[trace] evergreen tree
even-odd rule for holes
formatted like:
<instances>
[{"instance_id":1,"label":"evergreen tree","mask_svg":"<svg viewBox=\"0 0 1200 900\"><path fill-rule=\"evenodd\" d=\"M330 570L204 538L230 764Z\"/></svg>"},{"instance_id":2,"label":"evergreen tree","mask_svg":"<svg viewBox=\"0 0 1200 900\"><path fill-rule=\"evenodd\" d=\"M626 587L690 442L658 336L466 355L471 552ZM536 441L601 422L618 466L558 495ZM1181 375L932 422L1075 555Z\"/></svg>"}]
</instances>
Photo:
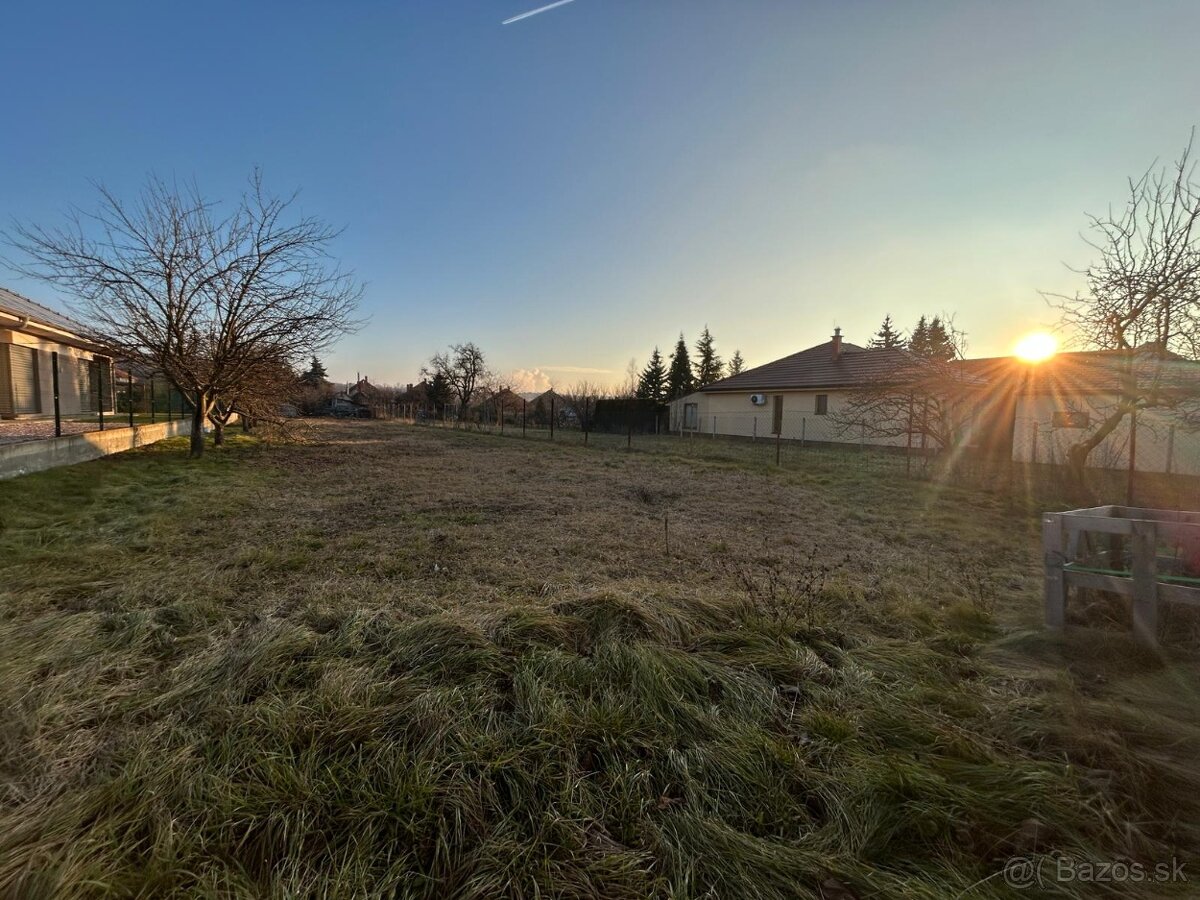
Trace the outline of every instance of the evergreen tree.
<instances>
[{"instance_id":1,"label":"evergreen tree","mask_svg":"<svg viewBox=\"0 0 1200 900\"><path fill-rule=\"evenodd\" d=\"M740 350L735 350L735 352L729 363L729 375L731 376L739 374L744 370L744 360L740 353Z\"/></svg>"},{"instance_id":2,"label":"evergreen tree","mask_svg":"<svg viewBox=\"0 0 1200 900\"><path fill-rule=\"evenodd\" d=\"M900 349L904 347L904 341L899 332L894 327L889 313L884 319L879 329L868 344L870 349Z\"/></svg>"},{"instance_id":3,"label":"evergreen tree","mask_svg":"<svg viewBox=\"0 0 1200 900\"><path fill-rule=\"evenodd\" d=\"M958 356L958 349L952 327L947 328L939 316L934 316L931 320L922 315L910 338L908 348L914 355L922 358L938 360L951 360Z\"/></svg>"},{"instance_id":4,"label":"evergreen tree","mask_svg":"<svg viewBox=\"0 0 1200 900\"><path fill-rule=\"evenodd\" d=\"M451 388L444 375L436 371L429 380L427 388L427 398L435 415L440 415L451 399Z\"/></svg>"},{"instance_id":5,"label":"evergreen tree","mask_svg":"<svg viewBox=\"0 0 1200 900\"><path fill-rule=\"evenodd\" d=\"M722 378L724 374L724 364L721 358L715 352L714 341L706 324L696 346L697 360L695 364L696 386L701 387L708 385Z\"/></svg>"},{"instance_id":6,"label":"evergreen tree","mask_svg":"<svg viewBox=\"0 0 1200 900\"><path fill-rule=\"evenodd\" d=\"M929 324L928 334L929 354L930 358L941 360L950 360L955 358L958 354L951 328L947 328L939 317L935 316Z\"/></svg>"},{"instance_id":7,"label":"evergreen tree","mask_svg":"<svg viewBox=\"0 0 1200 900\"><path fill-rule=\"evenodd\" d=\"M922 314L908 341L908 350L916 356L926 358L930 357L930 345L929 328L926 317Z\"/></svg>"},{"instance_id":8,"label":"evergreen tree","mask_svg":"<svg viewBox=\"0 0 1200 900\"><path fill-rule=\"evenodd\" d=\"M658 404L664 403L666 396L667 370L659 350L656 346L646 367L641 373L638 380L635 397L642 400L651 400Z\"/></svg>"},{"instance_id":9,"label":"evergreen tree","mask_svg":"<svg viewBox=\"0 0 1200 900\"><path fill-rule=\"evenodd\" d=\"M692 392L695 386L694 377L687 346L682 332L671 356L671 362L667 377L667 400L673 400Z\"/></svg>"},{"instance_id":10,"label":"evergreen tree","mask_svg":"<svg viewBox=\"0 0 1200 900\"><path fill-rule=\"evenodd\" d=\"M300 379L304 384L315 387L319 387L327 381L327 371L319 359L314 355L311 360L310 369L301 375Z\"/></svg>"}]
</instances>

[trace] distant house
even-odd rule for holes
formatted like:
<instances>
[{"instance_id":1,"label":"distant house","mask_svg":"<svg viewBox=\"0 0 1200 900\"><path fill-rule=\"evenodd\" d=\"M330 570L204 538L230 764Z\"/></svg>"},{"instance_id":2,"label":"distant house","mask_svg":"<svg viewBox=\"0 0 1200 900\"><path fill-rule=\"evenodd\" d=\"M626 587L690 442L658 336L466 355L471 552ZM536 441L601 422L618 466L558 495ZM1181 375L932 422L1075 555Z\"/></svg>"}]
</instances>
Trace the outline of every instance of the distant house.
<instances>
[{"instance_id":1,"label":"distant house","mask_svg":"<svg viewBox=\"0 0 1200 900\"><path fill-rule=\"evenodd\" d=\"M358 406L370 409L385 400L385 390L370 383L368 377L363 377L348 390L350 400Z\"/></svg>"},{"instance_id":2,"label":"distant house","mask_svg":"<svg viewBox=\"0 0 1200 900\"><path fill-rule=\"evenodd\" d=\"M980 423L980 442L1011 449L1011 458L1017 462L1066 463L1070 446L1100 426L1115 408L1123 379L1133 371L1140 386L1154 384L1164 399L1200 398L1200 364L1174 354L1146 350L1134 351L1101 351L1063 352L1035 365L1010 357L962 360L961 365L986 381L990 401L986 420ZM1136 470L1200 475L1200 433L1184 412L1163 407L1139 411L1133 436L1128 415L1089 456L1088 465L1099 468L1127 468L1132 448Z\"/></svg>"},{"instance_id":3,"label":"distant house","mask_svg":"<svg viewBox=\"0 0 1200 900\"><path fill-rule=\"evenodd\" d=\"M550 389L527 400L526 408L530 422L540 425L548 424L552 416L557 424L574 424L578 419L577 413L569 400L552 389Z\"/></svg>"},{"instance_id":4,"label":"distant house","mask_svg":"<svg viewBox=\"0 0 1200 900\"><path fill-rule=\"evenodd\" d=\"M1007 357L955 361L968 402L976 403L964 440L967 446L996 453L1018 462L1065 463L1069 447L1102 423L1116 403L1120 381L1133 359L1142 383L1152 376L1180 396L1200 397L1200 364L1167 353L1093 351L1060 353L1037 364ZM839 416L856 392L907 365L920 364L905 350L867 349L844 341L837 329L830 341L716 382L670 403L670 428L676 433L809 441L829 444L905 446L909 435L879 435L847 425ZM1127 466L1132 445L1137 470L1200 474L1200 436L1195 423L1165 408L1139 412L1135 437L1131 436L1128 416L1088 458L1090 467L1122 468Z\"/></svg>"},{"instance_id":5,"label":"distant house","mask_svg":"<svg viewBox=\"0 0 1200 900\"><path fill-rule=\"evenodd\" d=\"M779 434L786 438L825 442L862 443L862 436L841 434L832 419L854 390L894 369L908 358L904 350L870 350L844 341L838 328L830 341L715 382L671 403L670 427L672 431L765 438ZM895 439L879 439L870 443L898 443Z\"/></svg>"},{"instance_id":6,"label":"distant house","mask_svg":"<svg viewBox=\"0 0 1200 900\"><path fill-rule=\"evenodd\" d=\"M476 405L478 412L483 422L498 422L502 418L507 421L515 422L519 421L523 410L526 406L526 402L522 396L507 388L502 389L486 396L481 396Z\"/></svg>"},{"instance_id":7,"label":"distant house","mask_svg":"<svg viewBox=\"0 0 1200 900\"><path fill-rule=\"evenodd\" d=\"M85 325L8 289L0 288L0 418L51 416L54 411L54 364L57 359L60 413L64 415L92 414L102 407L106 411L113 410L114 380L111 359L102 345L87 335Z\"/></svg>"},{"instance_id":8,"label":"distant house","mask_svg":"<svg viewBox=\"0 0 1200 900\"><path fill-rule=\"evenodd\" d=\"M368 407L356 401L353 394L346 390L340 390L332 394L328 401L327 411L329 415L342 418L370 418L370 411Z\"/></svg>"}]
</instances>

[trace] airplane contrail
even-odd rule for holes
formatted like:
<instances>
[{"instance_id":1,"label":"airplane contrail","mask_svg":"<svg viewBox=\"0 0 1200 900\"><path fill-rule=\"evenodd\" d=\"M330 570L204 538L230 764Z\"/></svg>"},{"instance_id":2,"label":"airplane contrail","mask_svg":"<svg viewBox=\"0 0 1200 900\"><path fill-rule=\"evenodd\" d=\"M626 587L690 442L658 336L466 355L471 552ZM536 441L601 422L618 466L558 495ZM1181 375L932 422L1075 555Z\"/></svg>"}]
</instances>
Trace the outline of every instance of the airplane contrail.
<instances>
[{"instance_id":1,"label":"airplane contrail","mask_svg":"<svg viewBox=\"0 0 1200 900\"><path fill-rule=\"evenodd\" d=\"M575 0L557 0L557 1L533 10L515 16L503 21L502 24L507 25L527 18L574 1Z\"/></svg>"}]
</instances>

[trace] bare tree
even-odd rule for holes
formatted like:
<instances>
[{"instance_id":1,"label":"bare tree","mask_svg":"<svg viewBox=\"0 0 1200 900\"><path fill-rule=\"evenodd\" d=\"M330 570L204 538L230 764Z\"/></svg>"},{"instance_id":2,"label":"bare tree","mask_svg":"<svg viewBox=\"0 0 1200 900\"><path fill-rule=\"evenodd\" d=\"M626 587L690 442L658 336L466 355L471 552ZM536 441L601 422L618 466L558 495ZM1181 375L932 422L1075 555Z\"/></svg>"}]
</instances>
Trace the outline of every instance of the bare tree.
<instances>
[{"instance_id":1,"label":"bare tree","mask_svg":"<svg viewBox=\"0 0 1200 900\"><path fill-rule=\"evenodd\" d=\"M481 379L476 389L476 395L483 397L483 408L481 412L485 423L493 422L498 425L505 416L513 407L516 397L509 382L503 377L490 372Z\"/></svg>"},{"instance_id":2,"label":"bare tree","mask_svg":"<svg viewBox=\"0 0 1200 900\"><path fill-rule=\"evenodd\" d=\"M904 438L906 443L924 448L945 449L960 446L970 435L973 423L986 404L981 401L984 382L960 364L965 344L965 333L954 327L954 316L938 317L941 351L931 357L896 348L877 348L867 352L879 355L889 363L880 367L874 375L851 391L845 402L831 416L838 430L847 435L889 439Z\"/></svg>"},{"instance_id":3,"label":"bare tree","mask_svg":"<svg viewBox=\"0 0 1200 900\"><path fill-rule=\"evenodd\" d=\"M213 424L215 445L223 444L224 430L236 413L244 430L249 432L253 426L264 423L285 429L286 419L282 411L283 406L298 394L302 387L300 379L287 361L281 359L273 361L265 361L215 402L208 417Z\"/></svg>"},{"instance_id":4,"label":"bare tree","mask_svg":"<svg viewBox=\"0 0 1200 900\"><path fill-rule=\"evenodd\" d=\"M1179 409L1184 419L1193 414L1197 396L1194 377L1180 377L1179 356L1195 360L1200 356L1200 191L1194 181L1195 165L1191 158L1194 135L1174 165L1159 169L1152 165L1140 178L1128 180L1129 196L1123 209L1088 217L1089 233L1083 240L1099 254L1098 261L1079 272L1086 278L1087 291L1070 296L1047 294L1047 299L1061 311L1063 324L1092 349L1116 351L1118 378L1114 399L1097 426L1069 448L1069 460L1081 479L1089 456L1128 417L1150 408Z\"/></svg>"},{"instance_id":5,"label":"bare tree","mask_svg":"<svg viewBox=\"0 0 1200 900\"><path fill-rule=\"evenodd\" d=\"M435 354L428 365L422 368L422 376L430 379L441 377L448 386L459 405L460 415L466 410L479 389L492 377L482 350L471 341L464 344L451 345L448 352Z\"/></svg>"},{"instance_id":6,"label":"bare tree","mask_svg":"<svg viewBox=\"0 0 1200 900\"><path fill-rule=\"evenodd\" d=\"M339 232L311 216L291 216L295 195L283 199L267 194L257 170L230 215L220 218L215 204L203 198L195 185L184 190L152 177L136 202L126 202L101 185L98 209L91 214L73 210L65 227L17 225L6 240L24 258L13 263L16 270L69 290L76 298L77 311L90 322L100 339L122 356L157 368L185 395L192 408L191 456L202 455L204 425L218 405L231 410L252 394L262 400L262 390L251 387L255 379L283 364L292 369L354 327L353 315L362 289L329 258L329 247Z\"/></svg>"},{"instance_id":7,"label":"bare tree","mask_svg":"<svg viewBox=\"0 0 1200 900\"><path fill-rule=\"evenodd\" d=\"M569 411L573 411L581 428L585 431L590 430L595 412L597 400L604 396L604 392L598 385L582 379L560 393Z\"/></svg>"},{"instance_id":8,"label":"bare tree","mask_svg":"<svg viewBox=\"0 0 1200 900\"><path fill-rule=\"evenodd\" d=\"M613 397L626 398L632 398L636 396L638 384L640 379L640 370L636 358L631 358L627 365L623 379L613 392Z\"/></svg>"},{"instance_id":9,"label":"bare tree","mask_svg":"<svg viewBox=\"0 0 1200 900\"><path fill-rule=\"evenodd\" d=\"M972 426L985 406L983 381L954 360L935 360L915 358L903 351L888 351L896 356L892 366L850 392L845 403L830 416L840 431L847 435L891 439L904 438L907 444L923 448L946 449L960 446L970 437Z\"/></svg>"}]
</instances>

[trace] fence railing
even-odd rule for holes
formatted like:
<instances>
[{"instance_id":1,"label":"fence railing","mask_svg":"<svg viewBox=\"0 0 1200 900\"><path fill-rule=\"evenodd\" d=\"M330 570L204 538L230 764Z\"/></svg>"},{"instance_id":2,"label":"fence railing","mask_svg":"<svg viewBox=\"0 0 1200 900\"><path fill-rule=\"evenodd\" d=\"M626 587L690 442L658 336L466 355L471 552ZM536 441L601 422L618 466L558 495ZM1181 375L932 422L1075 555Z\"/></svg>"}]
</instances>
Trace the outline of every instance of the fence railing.
<instances>
[{"instance_id":1,"label":"fence railing","mask_svg":"<svg viewBox=\"0 0 1200 900\"><path fill-rule=\"evenodd\" d=\"M0 442L9 443L183 418L190 413L185 399L163 375L152 373L135 374L132 366L123 368L106 357L82 358L51 351L39 351L21 371L21 384L14 384L14 391L22 401L14 411L15 417L0 422Z\"/></svg>"},{"instance_id":2,"label":"fence railing","mask_svg":"<svg viewBox=\"0 0 1200 900\"><path fill-rule=\"evenodd\" d=\"M1081 473L1070 464L1064 436L1056 433L1050 441L1047 429L1017 429L1011 454L984 452L972 447L944 449L919 434L882 438L843 427L830 416L787 413L778 418L768 415L716 414L668 430L662 422L657 430L611 427L601 430L578 415L563 415L557 408L553 417L536 419L519 406L502 416L461 418L414 404L397 404L387 415L420 426L447 428L594 448L680 455L786 468L815 467L870 472L974 488L1037 504L1071 506L1086 502L1135 503L1169 509L1200 506L1200 447L1191 434L1180 431L1159 441L1136 444L1131 469L1128 454L1113 457L1111 447L1095 453ZM1037 433L1041 446L1037 452L1021 443Z\"/></svg>"}]
</instances>

